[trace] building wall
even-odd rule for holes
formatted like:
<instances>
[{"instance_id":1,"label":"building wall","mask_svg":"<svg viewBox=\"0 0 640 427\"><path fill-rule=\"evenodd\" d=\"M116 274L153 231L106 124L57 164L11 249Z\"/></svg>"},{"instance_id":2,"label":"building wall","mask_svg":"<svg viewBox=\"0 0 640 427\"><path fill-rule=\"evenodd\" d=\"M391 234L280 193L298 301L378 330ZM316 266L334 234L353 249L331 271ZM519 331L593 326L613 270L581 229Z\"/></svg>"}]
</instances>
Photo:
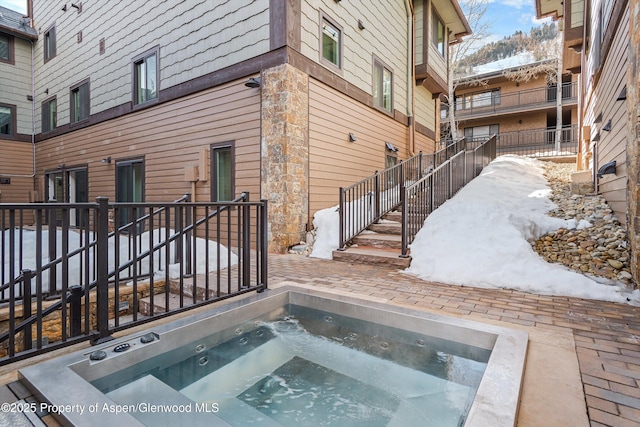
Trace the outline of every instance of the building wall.
<instances>
[{"instance_id":1,"label":"building wall","mask_svg":"<svg viewBox=\"0 0 640 427\"><path fill-rule=\"evenodd\" d=\"M584 0L571 0L571 17L570 19L572 28L582 27L584 20Z\"/></svg>"},{"instance_id":2,"label":"building wall","mask_svg":"<svg viewBox=\"0 0 640 427\"><path fill-rule=\"evenodd\" d=\"M463 132L465 128L498 124L500 133L523 131L522 132L533 130L547 129L547 116L546 112L528 112L530 113L513 115L488 117L480 119L462 121L459 125L459 127Z\"/></svg>"},{"instance_id":3,"label":"building wall","mask_svg":"<svg viewBox=\"0 0 640 427\"><path fill-rule=\"evenodd\" d=\"M34 2L34 22L41 39L53 23L56 30L57 55L44 64L42 40L36 44L36 133L40 132L41 102L53 95L57 95L58 125L69 123L70 109L70 87L90 77L90 113L94 114L132 101L132 61L134 57L159 45L160 90L256 56L269 50L269 0L258 0L250 2L227 1L221 2L187 2L175 0L164 0L152 2L111 1L107 2L83 2L81 13L68 5L66 13L61 7L52 7L49 2ZM100 53L100 39L104 39L104 53ZM81 31L82 41L77 41Z\"/></svg>"},{"instance_id":4,"label":"building wall","mask_svg":"<svg viewBox=\"0 0 640 427\"><path fill-rule=\"evenodd\" d=\"M115 201L115 164L119 159L144 158L145 201L167 201L174 200L192 190L191 183L185 180L185 167L198 166L201 158L210 148L213 143L235 141L235 194L250 190L256 200L260 193L260 95L254 89L246 88L243 81L236 81L99 124L37 143L38 172L40 191L44 192L44 174L48 171L54 171L63 165L67 168L86 165L88 169L89 200L102 195ZM210 175L208 170L202 176L207 180L196 183L195 201L211 201ZM112 163L101 162L108 157L112 157Z\"/></svg>"},{"instance_id":5,"label":"building wall","mask_svg":"<svg viewBox=\"0 0 640 427\"><path fill-rule=\"evenodd\" d=\"M301 11L301 53L314 61L319 62L320 54L320 40L321 12L343 28L343 65L338 74L347 81L368 94L372 94L373 70L373 54L389 67L393 73L393 108L406 115L408 110L407 91L407 84L414 84L407 80L407 71L409 56L409 45L407 25L407 14L403 0L392 0L381 2L360 1L338 2L331 0L302 0ZM362 30L357 27L360 19L366 27Z\"/></svg>"},{"instance_id":6,"label":"building wall","mask_svg":"<svg viewBox=\"0 0 640 427\"><path fill-rule=\"evenodd\" d=\"M398 159L406 159L409 155L407 143L407 130L405 126L372 108L356 102L333 89L310 78L309 85L309 143L310 217L318 210L336 205L339 201L338 187L346 187L385 168L386 142L390 142L398 148ZM354 133L356 142L349 142L349 133Z\"/></svg>"},{"instance_id":7,"label":"building wall","mask_svg":"<svg viewBox=\"0 0 640 427\"><path fill-rule=\"evenodd\" d=\"M628 202L628 233L631 249L631 271L637 283L640 278L640 155L640 100L639 96L640 86L640 0L629 0L630 20L629 31L630 37L629 60L626 78L627 88L627 108L626 117L627 129L629 137L627 142L628 178L627 194Z\"/></svg>"},{"instance_id":8,"label":"building wall","mask_svg":"<svg viewBox=\"0 0 640 427\"><path fill-rule=\"evenodd\" d=\"M432 93L422 86L416 86L415 91L415 105L414 116L416 123L422 125L428 129L435 132L438 128L438 124L436 121L436 100L433 99Z\"/></svg>"},{"instance_id":9,"label":"building wall","mask_svg":"<svg viewBox=\"0 0 640 427\"><path fill-rule=\"evenodd\" d=\"M0 145L2 154L0 156L0 176L5 177L10 179L10 184L4 184L0 185L0 203L22 203L26 201L38 201L38 195L33 193L35 177L31 175L34 173L33 154L33 145L28 142L5 140L0 139Z\"/></svg>"},{"instance_id":10,"label":"building wall","mask_svg":"<svg viewBox=\"0 0 640 427\"><path fill-rule=\"evenodd\" d=\"M607 54L599 68L595 68L593 53L587 60L587 68L590 72L585 75L586 87L584 94L584 125L590 126L591 151L595 143L597 148L597 164L592 166L596 170L604 164L614 160L617 162L616 175L604 175L598 182L598 191L602 193L621 223L625 224L627 220L627 202L626 198L627 178L627 158L626 149L628 130L625 122L627 107L625 101L616 101L626 82L626 74L628 59L628 37L626 31L616 31ZM620 18L619 29L626 29L629 25L629 12L628 7ZM602 129L611 119L611 131L606 131ZM597 32L597 19L593 17L592 28ZM616 25L615 20L610 20L608 25ZM601 139L595 142L596 135ZM601 114L601 120L597 120Z\"/></svg>"},{"instance_id":11,"label":"building wall","mask_svg":"<svg viewBox=\"0 0 640 427\"><path fill-rule=\"evenodd\" d=\"M14 64L0 62L0 103L8 104L16 106L16 134L32 135L32 112L31 103L27 101L27 96L32 95L31 66L31 42L20 38L14 37Z\"/></svg>"}]
</instances>

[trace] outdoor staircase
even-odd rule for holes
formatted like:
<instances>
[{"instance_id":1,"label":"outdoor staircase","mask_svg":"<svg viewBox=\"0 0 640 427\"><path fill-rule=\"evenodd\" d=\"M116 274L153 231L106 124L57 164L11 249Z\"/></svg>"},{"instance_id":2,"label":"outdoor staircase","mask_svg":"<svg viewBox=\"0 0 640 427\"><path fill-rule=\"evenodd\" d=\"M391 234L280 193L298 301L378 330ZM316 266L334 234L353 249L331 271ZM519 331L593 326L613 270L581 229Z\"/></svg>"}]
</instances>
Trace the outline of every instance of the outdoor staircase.
<instances>
[{"instance_id":1,"label":"outdoor staircase","mask_svg":"<svg viewBox=\"0 0 640 427\"><path fill-rule=\"evenodd\" d=\"M339 261L363 264L386 265L401 268L406 268L410 265L411 256L401 257L402 241L402 212L397 210L388 213L383 216L383 221L371 225L367 228L367 232L360 234L352 239L352 245L344 250L339 250L333 251L333 259Z\"/></svg>"}]
</instances>

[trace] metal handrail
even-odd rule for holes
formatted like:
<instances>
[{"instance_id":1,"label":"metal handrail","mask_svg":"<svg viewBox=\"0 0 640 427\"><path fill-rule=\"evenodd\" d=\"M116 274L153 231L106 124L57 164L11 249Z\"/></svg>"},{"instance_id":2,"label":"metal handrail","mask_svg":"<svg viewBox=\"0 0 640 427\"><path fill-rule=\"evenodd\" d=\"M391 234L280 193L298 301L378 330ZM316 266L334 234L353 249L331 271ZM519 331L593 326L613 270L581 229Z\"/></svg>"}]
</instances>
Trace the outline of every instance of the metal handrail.
<instances>
[{"instance_id":1,"label":"metal handrail","mask_svg":"<svg viewBox=\"0 0 640 427\"><path fill-rule=\"evenodd\" d=\"M396 208L401 204L407 182L414 182L459 152L464 150L466 140L462 139L453 142L444 148L431 154L425 154L421 152L414 156L382 171L377 171L372 175L348 187L340 187L339 192L339 243L338 250L345 250L348 243L356 236L371 225L377 222L386 214Z\"/></svg>"},{"instance_id":2,"label":"metal handrail","mask_svg":"<svg viewBox=\"0 0 640 427\"><path fill-rule=\"evenodd\" d=\"M195 214L197 208L207 208L205 215L195 221L187 220L183 227L172 234L164 241L156 243L149 241L153 246L139 253L134 248L134 257L121 264L117 264L111 272L104 269L107 264L105 253L106 241L115 234L107 231L107 211L117 207L136 207L147 206L150 211L158 204L151 203L140 204L130 203L109 204L107 198L98 198L96 203L86 203L81 205L96 210L97 238L90 243L86 243L72 252L76 254L94 247L98 248L97 260L98 270L97 275L83 286L72 286L64 285L59 300L43 309L42 304L43 291L37 286L37 294L31 295L31 279L46 272L45 266L39 266L38 271L24 270L0 289L9 289L10 294L9 305L10 315L8 331L0 334L0 343L9 340L9 359L0 359L0 366L9 360L17 360L14 354L17 333L24 332L24 349L20 354L20 358L51 349L88 339L108 339L110 332L145 321L141 320L136 322L134 313L134 322L118 328L118 320L113 328L108 325L108 311L109 313L107 283L115 280L117 284L121 272L136 265L163 248L168 248L172 242L180 240L185 236L195 235L196 228L231 208L238 208L238 248L240 252L238 259L238 268L242 270L238 276L238 290L232 292L229 274L228 293L220 293L220 282L217 286L216 296L207 298L203 301L196 303L196 294L193 292L194 304L183 306L181 294L179 311L252 290L262 291L267 285L267 225L266 200L258 202L249 202L249 193L245 192L231 202L203 203L190 203L176 211L176 215L189 217L191 211ZM72 331L70 337L63 326L63 335L61 343L42 349L42 319L60 309L64 320L67 311L74 312L73 301L76 301L77 324L71 323ZM88 325L89 307L89 292L96 288L98 292L96 313L97 321L97 330L91 330ZM250 245L253 235L259 248L256 252L256 286L251 286ZM38 324L37 350L32 350L31 338L26 339L34 324ZM20 323L16 323L16 303L22 300L23 313ZM80 305L82 297L85 298L83 310L87 329L82 333ZM69 252L45 265L50 267L70 258ZM256 233L252 234L250 220L252 207L256 214ZM231 218L229 215L225 223L227 239L231 243ZM10 210L31 209L33 205L8 205ZM37 309L36 314L31 314L32 297L36 297ZM15 286L22 286L22 295L16 295ZM209 292L208 275L205 280L207 296ZM148 218L159 212L168 206L153 211ZM185 201L184 196L170 205ZM190 253L191 244L187 243L185 250ZM181 292L183 276L181 268L180 286ZM155 315L157 317L171 314L168 312ZM208 241L208 225L204 232ZM65 205L66 210L74 209L69 205ZM51 204L43 205L51 209ZM218 270L221 262L218 257ZM213 206L213 211L207 210ZM71 308L66 306L71 302Z\"/></svg>"},{"instance_id":3,"label":"metal handrail","mask_svg":"<svg viewBox=\"0 0 640 427\"><path fill-rule=\"evenodd\" d=\"M404 190L402 209L402 242L401 257L408 257L409 246L422 226L428 215L453 196L463 187L480 174L483 168L487 166L496 156L496 135L493 136L474 149L457 153L441 165L419 180L407 186Z\"/></svg>"}]
</instances>

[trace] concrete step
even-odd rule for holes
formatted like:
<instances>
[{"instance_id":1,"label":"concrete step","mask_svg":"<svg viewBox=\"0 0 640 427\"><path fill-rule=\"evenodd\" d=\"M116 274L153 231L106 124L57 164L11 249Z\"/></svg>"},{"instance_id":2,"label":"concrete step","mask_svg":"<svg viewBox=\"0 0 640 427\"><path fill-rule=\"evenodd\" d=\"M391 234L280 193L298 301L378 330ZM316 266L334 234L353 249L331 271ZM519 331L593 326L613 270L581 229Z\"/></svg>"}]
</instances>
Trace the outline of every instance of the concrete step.
<instances>
[{"instance_id":1,"label":"concrete step","mask_svg":"<svg viewBox=\"0 0 640 427\"><path fill-rule=\"evenodd\" d=\"M167 311L165 293L155 294L153 303L154 309L154 314L163 313ZM150 297L139 299L139 313L145 316L151 316L151 304ZM180 308L180 299L179 294L169 293L169 310L172 310ZM183 306L189 306L192 302L191 297L184 296L183 299Z\"/></svg>"},{"instance_id":2,"label":"concrete step","mask_svg":"<svg viewBox=\"0 0 640 427\"><path fill-rule=\"evenodd\" d=\"M385 222L374 224L368 227L368 229L377 233L385 234L402 235L402 224L398 222L389 222Z\"/></svg>"},{"instance_id":3,"label":"concrete step","mask_svg":"<svg viewBox=\"0 0 640 427\"><path fill-rule=\"evenodd\" d=\"M393 211L384 215L383 218L387 220L394 221L400 223L402 222L402 212L400 211Z\"/></svg>"},{"instance_id":4,"label":"concrete step","mask_svg":"<svg viewBox=\"0 0 640 427\"><path fill-rule=\"evenodd\" d=\"M352 241L354 245L372 247L378 248L395 249L402 249L402 244L401 235L393 234L387 234L373 233L371 234L361 234L355 237Z\"/></svg>"},{"instance_id":5,"label":"concrete step","mask_svg":"<svg viewBox=\"0 0 640 427\"><path fill-rule=\"evenodd\" d=\"M362 264L387 265L403 269L408 267L411 262L411 257L403 258L400 257L400 251L391 249L385 249L369 247L351 247L343 251L333 251L333 259L338 261Z\"/></svg>"}]
</instances>

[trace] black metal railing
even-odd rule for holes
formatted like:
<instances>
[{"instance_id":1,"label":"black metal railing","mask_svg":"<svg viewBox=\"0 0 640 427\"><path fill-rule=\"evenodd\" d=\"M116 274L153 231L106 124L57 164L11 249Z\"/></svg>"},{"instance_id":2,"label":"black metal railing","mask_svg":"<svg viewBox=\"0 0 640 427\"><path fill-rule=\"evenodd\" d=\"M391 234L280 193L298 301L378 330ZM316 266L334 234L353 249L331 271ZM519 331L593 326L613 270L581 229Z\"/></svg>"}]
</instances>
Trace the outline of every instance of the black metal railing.
<instances>
[{"instance_id":1,"label":"black metal railing","mask_svg":"<svg viewBox=\"0 0 640 427\"><path fill-rule=\"evenodd\" d=\"M339 197L339 211L340 215L339 232L339 250L344 250L349 241L371 225L380 220L382 216L396 208L402 203L403 189L406 184L417 181L453 156L464 149L464 140L459 140L432 154L426 154L420 153L392 167L388 168L345 188L341 187Z\"/></svg>"},{"instance_id":2,"label":"black metal railing","mask_svg":"<svg viewBox=\"0 0 640 427\"><path fill-rule=\"evenodd\" d=\"M496 137L495 135L476 147L458 153L425 176L404 188L404 192L402 208L402 249L401 256L408 256L409 247L418 232L422 227L428 215L457 193L463 187L480 173L496 156Z\"/></svg>"},{"instance_id":3,"label":"black metal railing","mask_svg":"<svg viewBox=\"0 0 640 427\"><path fill-rule=\"evenodd\" d=\"M7 354L0 358L0 365L84 340L98 342L110 339L111 333L163 316L251 291L261 291L267 288L267 201L250 202L248 192L233 201L214 203L193 203L187 196L172 203L111 203L105 198L98 198L95 203L57 204L0 204L0 222L3 226L0 238L1 272L0 311L5 311L8 320L0 325L0 342ZM58 335L48 332L49 327L60 331Z\"/></svg>"},{"instance_id":4,"label":"black metal railing","mask_svg":"<svg viewBox=\"0 0 640 427\"><path fill-rule=\"evenodd\" d=\"M467 119L480 117L486 115L493 115L501 113L531 109L531 108L552 106L556 104L557 96L557 91L555 86L504 93L498 90L487 90L463 94L456 96L455 114L457 119L465 118ZM577 82L571 82L562 84L562 96L563 104L573 103L577 102ZM441 112L441 118L445 121L448 117L448 109L444 108Z\"/></svg>"},{"instance_id":5,"label":"black metal railing","mask_svg":"<svg viewBox=\"0 0 640 427\"><path fill-rule=\"evenodd\" d=\"M507 154L513 154L532 157L547 157L575 155L578 149L578 125L564 126L561 131L561 135L560 150L556 145L556 129L554 128L498 133L496 144L498 155ZM477 146L486 140L486 136L482 138L467 138L468 143L472 146Z\"/></svg>"}]
</instances>

